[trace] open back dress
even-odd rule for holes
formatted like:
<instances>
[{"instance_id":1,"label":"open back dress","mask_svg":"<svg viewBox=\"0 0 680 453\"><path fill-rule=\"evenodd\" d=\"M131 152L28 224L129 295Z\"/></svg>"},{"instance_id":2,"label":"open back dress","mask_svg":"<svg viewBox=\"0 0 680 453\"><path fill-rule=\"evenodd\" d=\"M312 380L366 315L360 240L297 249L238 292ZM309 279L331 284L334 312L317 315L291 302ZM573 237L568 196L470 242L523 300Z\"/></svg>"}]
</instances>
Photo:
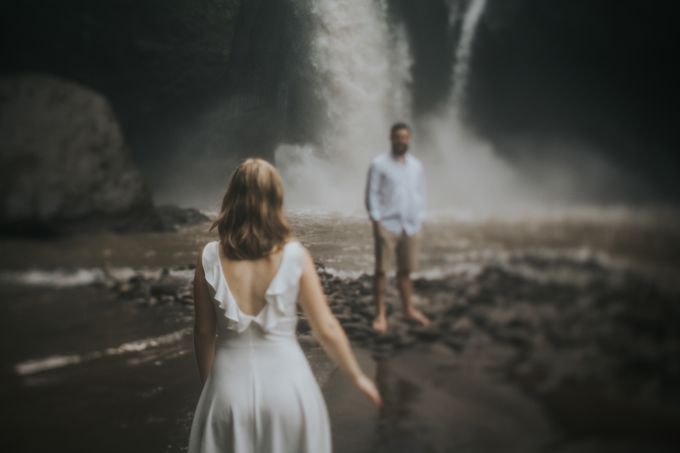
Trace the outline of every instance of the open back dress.
<instances>
[{"instance_id":1,"label":"open back dress","mask_svg":"<svg viewBox=\"0 0 680 453\"><path fill-rule=\"evenodd\" d=\"M242 312L231 292L223 270L219 252L219 241L209 242L202 251L202 263L217 317L217 333L213 365L203 387L194 413L189 440L188 453L328 453L332 450L329 418L322 393L296 337L297 313L296 306L305 250L297 240L285 243L279 267L265 293L266 303L258 314L253 316Z\"/></svg>"}]
</instances>

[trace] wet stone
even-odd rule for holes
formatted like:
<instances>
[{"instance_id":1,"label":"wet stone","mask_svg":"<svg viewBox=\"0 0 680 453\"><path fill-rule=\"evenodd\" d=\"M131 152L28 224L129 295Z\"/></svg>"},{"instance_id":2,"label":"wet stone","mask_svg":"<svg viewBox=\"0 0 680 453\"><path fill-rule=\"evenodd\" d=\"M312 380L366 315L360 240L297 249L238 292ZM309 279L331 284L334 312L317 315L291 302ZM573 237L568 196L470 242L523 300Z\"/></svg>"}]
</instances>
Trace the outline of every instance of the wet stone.
<instances>
[{"instance_id":1,"label":"wet stone","mask_svg":"<svg viewBox=\"0 0 680 453\"><path fill-rule=\"evenodd\" d=\"M301 346L306 347L311 347L318 346L318 342L316 338L312 335L306 334L302 334L297 336L299 342Z\"/></svg>"},{"instance_id":2,"label":"wet stone","mask_svg":"<svg viewBox=\"0 0 680 453\"><path fill-rule=\"evenodd\" d=\"M175 299L174 295L163 295L159 297L159 302L165 304L173 303L175 300Z\"/></svg>"},{"instance_id":3,"label":"wet stone","mask_svg":"<svg viewBox=\"0 0 680 453\"><path fill-rule=\"evenodd\" d=\"M183 304L186 305L193 305L194 301L193 297L189 296L182 296L179 301Z\"/></svg>"},{"instance_id":4,"label":"wet stone","mask_svg":"<svg viewBox=\"0 0 680 453\"><path fill-rule=\"evenodd\" d=\"M310 326L308 320L305 318L299 318L298 321L296 329L298 333L302 333L309 332L310 330Z\"/></svg>"},{"instance_id":5,"label":"wet stone","mask_svg":"<svg viewBox=\"0 0 680 453\"><path fill-rule=\"evenodd\" d=\"M371 327L362 322L349 322L343 324L343 328L349 333L361 332L365 334L372 331Z\"/></svg>"},{"instance_id":6,"label":"wet stone","mask_svg":"<svg viewBox=\"0 0 680 453\"><path fill-rule=\"evenodd\" d=\"M412 334L416 337L422 340L427 341L433 341L441 338L442 334L437 329L430 327L416 326L411 329Z\"/></svg>"},{"instance_id":7,"label":"wet stone","mask_svg":"<svg viewBox=\"0 0 680 453\"><path fill-rule=\"evenodd\" d=\"M160 282L152 284L150 288L150 291L152 295L157 297L165 295L172 295L174 296L177 292L180 285L176 282L171 281L169 282Z\"/></svg>"},{"instance_id":8,"label":"wet stone","mask_svg":"<svg viewBox=\"0 0 680 453\"><path fill-rule=\"evenodd\" d=\"M468 333L475 329L475 326L471 319L465 316L464 316L454 322L451 327L451 331L457 333Z\"/></svg>"}]
</instances>

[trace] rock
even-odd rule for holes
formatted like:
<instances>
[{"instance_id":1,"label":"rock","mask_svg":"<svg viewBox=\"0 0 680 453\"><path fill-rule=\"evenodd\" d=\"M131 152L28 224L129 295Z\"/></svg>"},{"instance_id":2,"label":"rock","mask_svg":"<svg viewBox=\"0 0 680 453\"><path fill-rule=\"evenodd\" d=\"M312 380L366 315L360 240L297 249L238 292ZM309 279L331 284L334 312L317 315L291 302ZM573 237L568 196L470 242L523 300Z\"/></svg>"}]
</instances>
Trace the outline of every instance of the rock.
<instances>
[{"instance_id":1,"label":"rock","mask_svg":"<svg viewBox=\"0 0 680 453\"><path fill-rule=\"evenodd\" d=\"M464 346L466 341L465 339L458 336L447 336L443 338L443 342L449 347L456 351L460 351L462 350Z\"/></svg>"},{"instance_id":2,"label":"rock","mask_svg":"<svg viewBox=\"0 0 680 453\"><path fill-rule=\"evenodd\" d=\"M297 333L306 333L310 331L311 329L308 320L305 318L300 318L298 319L297 328Z\"/></svg>"},{"instance_id":3,"label":"rock","mask_svg":"<svg viewBox=\"0 0 680 453\"><path fill-rule=\"evenodd\" d=\"M130 301L136 305L144 306L148 305L148 303L147 299L143 298L135 298Z\"/></svg>"},{"instance_id":4,"label":"rock","mask_svg":"<svg viewBox=\"0 0 680 453\"><path fill-rule=\"evenodd\" d=\"M416 326L411 329L411 331L416 337L425 341L433 341L439 339L442 335L440 331L431 326L426 327L422 326Z\"/></svg>"},{"instance_id":5,"label":"rock","mask_svg":"<svg viewBox=\"0 0 680 453\"><path fill-rule=\"evenodd\" d=\"M118 294L118 297L125 299L141 299L146 300L150 294L149 287L143 277L138 275L134 275L124 282L116 282L111 289Z\"/></svg>"},{"instance_id":6,"label":"rock","mask_svg":"<svg viewBox=\"0 0 680 453\"><path fill-rule=\"evenodd\" d=\"M518 303L516 304L508 304L502 308L496 308L492 309L487 312L487 319L492 326L508 326L515 327L524 326L533 328L537 326L539 322L539 315L535 306L525 303Z\"/></svg>"},{"instance_id":7,"label":"rock","mask_svg":"<svg viewBox=\"0 0 680 453\"><path fill-rule=\"evenodd\" d=\"M373 347L372 350L372 356L377 360L383 359L390 356L395 352L390 344L381 344Z\"/></svg>"},{"instance_id":8,"label":"rock","mask_svg":"<svg viewBox=\"0 0 680 453\"><path fill-rule=\"evenodd\" d=\"M0 232L12 234L47 234L96 230L106 230L118 232L161 230L162 222L153 205L150 194L133 162L112 109L104 98L85 87L72 82L43 75L24 75L0 78L0 193Z\"/></svg>"},{"instance_id":9,"label":"rock","mask_svg":"<svg viewBox=\"0 0 680 453\"><path fill-rule=\"evenodd\" d=\"M183 282L168 278L168 279L159 281L154 283L150 286L150 294L157 297L166 296L173 296L173 298L177 295L179 287L183 284Z\"/></svg>"},{"instance_id":10,"label":"rock","mask_svg":"<svg viewBox=\"0 0 680 453\"><path fill-rule=\"evenodd\" d=\"M307 334L300 334L302 335L298 335L298 341L303 348L314 347L319 346L319 342L318 341L313 335Z\"/></svg>"},{"instance_id":11,"label":"rock","mask_svg":"<svg viewBox=\"0 0 680 453\"><path fill-rule=\"evenodd\" d=\"M469 285L466 289L466 297L469 298L475 298L479 296L481 292L481 287L479 283L474 283Z\"/></svg>"},{"instance_id":12,"label":"rock","mask_svg":"<svg viewBox=\"0 0 680 453\"><path fill-rule=\"evenodd\" d=\"M174 229L179 226L196 224L200 223L209 222L211 219L197 209L193 208L184 208L174 205L163 205L156 208L165 229L170 230Z\"/></svg>"},{"instance_id":13,"label":"rock","mask_svg":"<svg viewBox=\"0 0 680 453\"><path fill-rule=\"evenodd\" d=\"M349 337L351 341L358 342L363 342L367 341L371 339L371 337L367 332L361 331L353 331L355 332L348 333L348 338Z\"/></svg>"},{"instance_id":14,"label":"rock","mask_svg":"<svg viewBox=\"0 0 680 453\"><path fill-rule=\"evenodd\" d=\"M527 347L533 343L533 339L530 331L529 330L517 327L509 327L496 333L496 338L499 340L504 341L516 346L521 347Z\"/></svg>"},{"instance_id":15,"label":"rock","mask_svg":"<svg viewBox=\"0 0 680 453\"><path fill-rule=\"evenodd\" d=\"M362 322L350 322L343 324L343 328L350 334L356 332L360 332L369 333L373 330L369 326Z\"/></svg>"},{"instance_id":16,"label":"rock","mask_svg":"<svg viewBox=\"0 0 680 453\"><path fill-rule=\"evenodd\" d=\"M444 345L438 342L434 342L429 347L429 352L433 354L442 358L448 359L452 359L456 357L456 355L451 349Z\"/></svg>"},{"instance_id":17,"label":"rock","mask_svg":"<svg viewBox=\"0 0 680 453\"><path fill-rule=\"evenodd\" d=\"M356 309L358 313L362 315L366 318L371 319L374 315L375 309L364 304L358 304Z\"/></svg>"},{"instance_id":18,"label":"rock","mask_svg":"<svg viewBox=\"0 0 680 453\"><path fill-rule=\"evenodd\" d=\"M485 351L490 345L494 343L493 339L489 335L484 332L480 330L477 330L472 332L472 333L465 343L464 348L465 350L472 351L476 353L481 351Z\"/></svg>"},{"instance_id":19,"label":"rock","mask_svg":"<svg viewBox=\"0 0 680 453\"><path fill-rule=\"evenodd\" d=\"M372 296L373 290L373 285L372 281L368 280L362 280L361 282L360 293L364 295L368 295Z\"/></svg>"},{"instance_id":20,"label":"rock","mask_svg":"<svg viewBox=\"0 0 680 453\"><path fill-rule=\"evenodd\" d=\"M471 332L475 329L475 326L471 319L465 316L464 316L454 322L450 330L455 333L467 334Z\"/></svg>"},{"instance_id":21,"label":"rock","mask_svg":"<svg viewBox=\"0 0 680 453\"><path fill-rule=\"evenodd\" d=\"M392 344L396 343L399 337L392 332L388 332L376 336L375 341L378 344Z\"/></svg>"},{"instance_id":22,"label":"rock","mask_svg":"<svg viewBox=\"0 0 680 453\"><path fill-rule=\"evenodd\" d=\"M133 287L130 283L126 282L124 282L120 284L113 288L114 289L119 293L119 296L129 298L133 292Z\"/></svg>"},{"instance_id":23,"label":"rock","mask_svg":"<svg viewBox=\"0 0 680 453\"><path fill-rule=\"evenodd\" d=\"M192 305L194 304L194 300L192 296L181 296L179 299L180 303L181 303L184 305Z\"/></svg>"},{"instance_id":24,"label":"rock","mask_svg":"<svg viewBox=\"0 0 680 453\"><path fill-rule=\"evenodd\" d=\"M354 322L360 323L364 321L364 316L358 313L352 313L351 316L351 320Z\"/></svg>"},{"instance_id":25,"label":"rock","mask_svg":"<svg viewBox=\"0 0 680 453\"><path fill-rule=\"evenodd\" d=\"M159 299L161 303L166 304L172 303L175 301L175 297L173 295L169 295L168 294L164 295L161 295Z\"/></svg>"},{"instance_id":26,"label":"rock","mask_svg":"<svg viewBox=\"0 0 680 453\"><path fill-rule=\"evenodd\" d=\"M396 338L394 341L395 346L402 348L407 347L414 344L417 341L415 337L411 335L407 332L403 332L396 336Z\"/></svg>"},{"instance_id":27,"label":"rock","mask_svg":"<svg viewBox=\"0 0 680 453\"><path fill-rule=\"evenodd\" d=\"M178 298L182 298L187 297L192 298L193 296L193 291L188 287L183 287L178 290L177 295Z\"/></svg>"},{"instance_id":28,"label":"rock","mask_svg":"<svg viewBox=\"0 0 680 453\"><path fill-rule=\"evenodd\" d=\"M348 323L346 322L351 322L351 315L348 315L342 312L338 313L335 313L335 316L337 320L343 324Z\"/></svg>"}]
</instances>

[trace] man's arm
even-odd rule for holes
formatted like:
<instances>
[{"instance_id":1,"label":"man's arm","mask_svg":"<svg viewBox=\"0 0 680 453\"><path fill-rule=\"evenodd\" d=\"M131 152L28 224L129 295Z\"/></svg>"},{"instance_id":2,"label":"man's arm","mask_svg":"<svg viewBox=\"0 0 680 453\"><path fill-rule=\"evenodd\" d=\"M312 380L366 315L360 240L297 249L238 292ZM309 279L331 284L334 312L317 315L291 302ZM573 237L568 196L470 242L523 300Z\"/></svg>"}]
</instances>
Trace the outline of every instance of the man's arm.
<instances>
[{"instance_id":1,"label":"man's arm","mask_svg":"<svg viewBox=\"0 0 680 453\"><path fill-rule=\"evenodd\" d=\"M369 167L365 193L365 205L370 217L374 224L380 221L381 213L380 215L378 194L379 188L379 175L374 161Z\"/></svg>"}]
</instances>

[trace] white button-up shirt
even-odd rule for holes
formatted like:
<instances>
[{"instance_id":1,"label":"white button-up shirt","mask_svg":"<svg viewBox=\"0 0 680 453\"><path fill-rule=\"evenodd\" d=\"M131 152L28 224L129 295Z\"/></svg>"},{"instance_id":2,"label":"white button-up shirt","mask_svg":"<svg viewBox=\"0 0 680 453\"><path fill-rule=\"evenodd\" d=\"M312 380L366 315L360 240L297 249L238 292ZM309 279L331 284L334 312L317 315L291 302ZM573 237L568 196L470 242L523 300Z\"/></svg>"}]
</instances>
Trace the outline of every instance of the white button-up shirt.
<instances>
[{"instance_id":1,"label":"white button-up shirt","mask_svg":"<svg viewBox=\"0 0 680 453\"><path fill-rule=\"evenodd\" d=\"M365 193L365 204L371 219L378 221L387 230L399 235L403 231L408 235L416 234L420 230L425 214L426 192L422 162L408 152L404 156L404 162L400 162L390 151L375 157L369 168Z\"/></svg>"}]
</instances>

